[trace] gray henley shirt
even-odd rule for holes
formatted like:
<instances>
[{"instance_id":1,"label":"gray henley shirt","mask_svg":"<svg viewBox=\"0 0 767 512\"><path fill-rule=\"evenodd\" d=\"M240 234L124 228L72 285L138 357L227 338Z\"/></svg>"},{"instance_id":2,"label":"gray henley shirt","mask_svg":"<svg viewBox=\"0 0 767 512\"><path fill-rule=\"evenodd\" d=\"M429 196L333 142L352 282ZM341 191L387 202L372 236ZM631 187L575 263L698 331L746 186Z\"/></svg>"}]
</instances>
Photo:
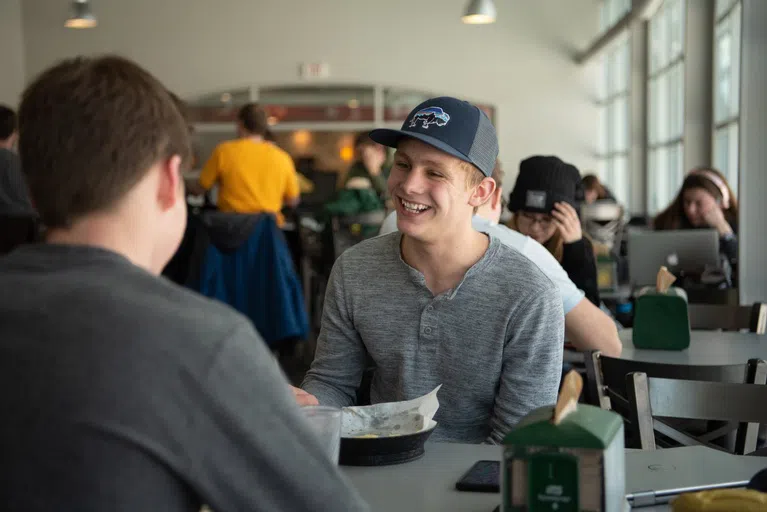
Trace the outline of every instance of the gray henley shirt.
<instances>
[{"instance_id":1,"label":"gray henley shirt","mask_svg":"<svg viewBox=\"0 0 767 512\"><path fill-rule=\"evenodd\" d=\"M317 397L322 405L353 406L369 354L376 365L370 392L372 403L407 400L423 395L442 384L438 397L441 406L434 419L439 423L432 440L477 443L488 441L497 443L522 417L535 408L555 403L561 372L564 330L562 302L556 286L526 257L492 237L484 256L469 269L457 287L435 297L427 287L424 275L402 261L400 248L401 236L399 232L367 240L345 251L335 264L329 280L315 359L302 387Z\"/></svg>"}]
</instances>

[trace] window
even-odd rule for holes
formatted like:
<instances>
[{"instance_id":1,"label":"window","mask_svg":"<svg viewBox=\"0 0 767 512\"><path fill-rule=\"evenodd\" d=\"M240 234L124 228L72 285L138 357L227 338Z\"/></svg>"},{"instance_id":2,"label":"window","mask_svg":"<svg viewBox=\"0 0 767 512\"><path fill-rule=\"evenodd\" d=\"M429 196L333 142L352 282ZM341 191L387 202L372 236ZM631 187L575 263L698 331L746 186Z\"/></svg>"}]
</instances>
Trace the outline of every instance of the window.
<instances>
[{"instance_id":1,"label":"window","mask_svg":"<svg viewBox=\"0 0 767 512\"><path fill-rule=\"evenodd\" d=\"M631 0L603 0L600 9L600 31L604 33L617 23L631 8Z\"/></svg>"},{"instance_id":2,"label":"window","mask_svg":"<svg viewBox=\"0 0 767 512\"><path fill-rule=\"evenodd\" d=\"M629 156L630 138L629 95L630 61L630 39L625 35L607 54L602 61L603 73L600 90L600 131L598 153L599 162L597 172L601 181L606 184L621 203L626 204L629 198Z\"/></svg>"},{"instance_id":3,"label":"window","mask_svg":"<svg viewBox=\"0 0 767 512\"><path fill-rule=\"evenodd\" d=\"M714 42L713 106L714 116L713 151L712 160L715 167L723 172L736 194L738 185L738 152L740 67L741 19L741 2L732 0L716 0L716 22Z\"/></svg>"},{"instance_id":4,"label":"window","mask_svg":"<svg viewBox=\"0 0 767 512\"><path fill-rule=\"evenodd\" d=\"M648 153L647 157L648 177L648 205L649 213L653 214L664 208L673 199L683 180L684 174L683 151L684 121L684 70L685 0L666 0L651 19L649 23L648 52L649 61L648 80Z\"/></svg>"}]
</instances>

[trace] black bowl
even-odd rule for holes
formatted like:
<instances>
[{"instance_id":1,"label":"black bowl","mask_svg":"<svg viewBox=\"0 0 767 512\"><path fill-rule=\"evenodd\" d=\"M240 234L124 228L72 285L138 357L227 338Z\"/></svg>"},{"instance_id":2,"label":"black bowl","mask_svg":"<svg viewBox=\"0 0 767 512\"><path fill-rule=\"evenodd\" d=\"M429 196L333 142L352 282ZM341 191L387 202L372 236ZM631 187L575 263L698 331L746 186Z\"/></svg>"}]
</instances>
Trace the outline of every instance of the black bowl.
<instances>
[{"instance_id":1,"label":"black bowl","mask_svg":"<svg viewBox=\"0 0 767 512\"><path fill-rule=\"evenodd\" d=\"M419 458L424 455L424 445L436 426L427 430L413 434L387 437L365 438L341 437L339 464L351 466L369 466L392 465L411 461Z\"/></svg>"}]
</instances>

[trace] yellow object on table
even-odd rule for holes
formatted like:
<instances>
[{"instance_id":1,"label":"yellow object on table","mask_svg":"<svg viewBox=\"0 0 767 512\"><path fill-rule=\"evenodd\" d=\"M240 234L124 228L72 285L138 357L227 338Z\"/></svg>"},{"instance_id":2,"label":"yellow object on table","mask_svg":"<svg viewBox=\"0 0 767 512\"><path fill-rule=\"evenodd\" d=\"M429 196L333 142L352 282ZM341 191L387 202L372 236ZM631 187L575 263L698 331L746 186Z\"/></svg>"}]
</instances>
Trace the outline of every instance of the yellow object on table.
<instances>
[{"instance_id":1,"label":"yellow object on table","mask_svg":"<svg viewBox=\"0 0 767 512\"><path fill-rule=\"evenodd\" d=\"M767 512L767 494L751 489L720 489L683 494L671 502L673 512Z\"/></svg>"}]
</instances>

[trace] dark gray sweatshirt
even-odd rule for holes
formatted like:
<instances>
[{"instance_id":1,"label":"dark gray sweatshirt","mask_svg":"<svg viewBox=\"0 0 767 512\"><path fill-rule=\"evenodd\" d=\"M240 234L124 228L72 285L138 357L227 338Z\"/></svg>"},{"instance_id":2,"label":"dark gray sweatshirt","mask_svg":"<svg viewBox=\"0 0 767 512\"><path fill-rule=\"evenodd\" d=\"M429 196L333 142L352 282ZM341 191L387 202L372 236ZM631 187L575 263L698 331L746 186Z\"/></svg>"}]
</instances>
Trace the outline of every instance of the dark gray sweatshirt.
<instances>
[{"instance_id":1,"label":"dark gray sweatshirt","mask_svg":"<svg viewBox=\"0 0 767 512\"><path fill-rule=\"evenodd\" d=\"M0 260L0 410L4 411L0 427L0 507L4 511L127 511L198 512L204 503L216 512L251 511L353 511L369 509L339 473L308 426L270 352L249 322L234 310L151 275L116 254L95 248L41 245L22 248Z\"/></svg>"}]
</instances>

